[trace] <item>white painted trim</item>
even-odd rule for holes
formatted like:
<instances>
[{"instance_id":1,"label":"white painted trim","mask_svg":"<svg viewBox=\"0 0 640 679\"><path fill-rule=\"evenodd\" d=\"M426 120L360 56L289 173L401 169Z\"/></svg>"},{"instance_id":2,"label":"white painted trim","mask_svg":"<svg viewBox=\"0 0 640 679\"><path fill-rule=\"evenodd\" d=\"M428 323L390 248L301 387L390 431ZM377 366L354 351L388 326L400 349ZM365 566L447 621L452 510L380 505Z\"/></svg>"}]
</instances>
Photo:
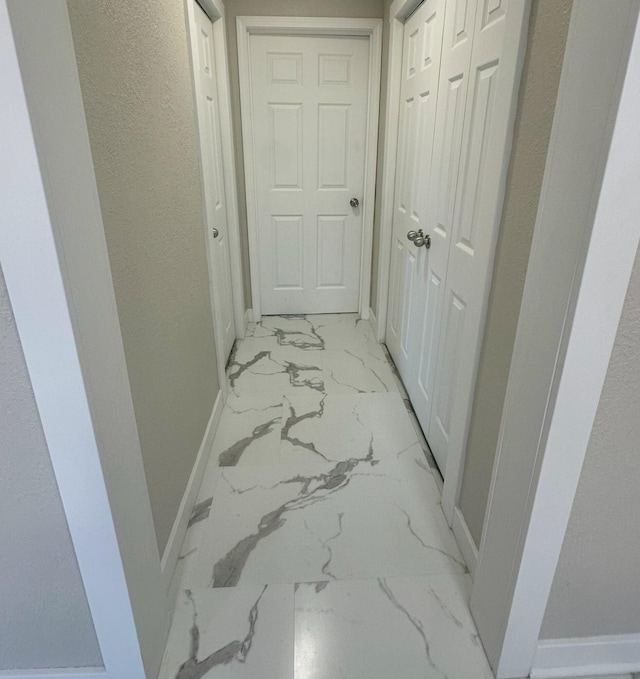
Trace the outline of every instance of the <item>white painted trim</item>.
<instances>
[{"instance_id":1,"label":"white painted trim","mask_svg":"<svg viewBox=\"0 0 640 679\"><path fill-rule=\"evenodd\" d=\"M537 221L516 337L482 541L470 605L483 645L498 679L529 675L565 534L640 237L640 195L633 184L640 173L640 159L635 151L640 145L640 34L636 27L637 3L603 4L593 1L574 3ZM630 39L635 28L635 37L619 107L617 103ZM595 68L584 72L584 63L595 50L606 55ZM610 148L608 143L612 120L616 119Z\"/></svg>"},{"instance_id":2,"label":"white painted trim","mask_svg":"<svg viewBox=\"0 0 640 679\"><path fill-rule=\"evenodd\" d=\"M249 308L251 309L246 309L244 316L244 320L245 334L248 324L253 322L253 309Z\"/></svg>"},{"instance_id":3,"label":"white painted trim","mask_svg":"<svg viewBox=\"0 0 640 679\"><path fill-rule=\"evenodd\" d=\"M13 27L9 20L7 0L0 0L0 145L5 162L0 164L0 224L0 257L44 433L104 663L103 679L143 679L157 673L168 628L168 616L130 391L66 3L12 3ZM14 35L22 58L18 64ZM85 677L95 673L91 668L83 671Z\"/></svg>"},{"instance_id":4,"label":"white painted trim","mask_svg":"<svg viewBox=\"0 0 640 679\"><path fill-rule=\"evenodd\" d=\"M250 34L345 35L368 36L370 44L369 56L368 123L363 206L363 233L362 237L359 303L360 318L367 319L369 315L375 197L381 63L383 23L381 19L239 16L236 18L243 144L245 167L246 195L253 315L254 321L259 321L261 316L260 264L257 231L258 217L256 213L257 203L252 115L249 40Z\"/></svg>"},{"instance_id":5,"label":"white painted trim","mask_svg":"<svg viewBox=\"0 0 640 679\"><path fill-rule=\"evenodd\" d=\"M370 307L369 312L368 320L374 332L374 336L378 337L377 336L377 319L374 311Z\"/></svg>"},{"instance_id":6,"label":"white painted trim","mask_svg":"<svg viewBox=\"0 0 640 679\"><path fill-rule=\"evenodd\" d=\"M104 670L100 668L95 668L88 667L84 668L70 668L50 670L16 670L0 671L0 679L107 679Z\"/></svg>"},{"instance_id":7,"label":"white painted trim","mask_svg":"<svg viewBox=\"0 0 640 679\"><path fill-rule=\"evenodd\" d=\"M478 550L461 511L459 507L455 507L453 515L452 528L453 533L459 548L472 579L474 578L478 559Z\"/></svg>"},{"instance_id":8,"label":"white painted trim","mask_svg":"<svg viewBox=\"0 0 640 679\"><path fill-rule=\"evenodd\" d=\"M627 635L602 636L586 638L543 640L539 642L534 659L531 674L532 679L561 679L567 677L580 677L634 673L640 671L640 634Z\"/></svg>"},{"instance_id":9,"label":"white painted trim","mask_svg":"<svg viewBox=\"0 0 640 679\"><path fill-rule=\"evenodd\" d=\"M214 439L223 409L225 401L224 393L221 389L217 395L211 415L184 493L168 540L161 561L161 568L167 592L170 592L171 585L191 514L197 497L200 486L212 449Z\"/></svg>"}]
</instances>

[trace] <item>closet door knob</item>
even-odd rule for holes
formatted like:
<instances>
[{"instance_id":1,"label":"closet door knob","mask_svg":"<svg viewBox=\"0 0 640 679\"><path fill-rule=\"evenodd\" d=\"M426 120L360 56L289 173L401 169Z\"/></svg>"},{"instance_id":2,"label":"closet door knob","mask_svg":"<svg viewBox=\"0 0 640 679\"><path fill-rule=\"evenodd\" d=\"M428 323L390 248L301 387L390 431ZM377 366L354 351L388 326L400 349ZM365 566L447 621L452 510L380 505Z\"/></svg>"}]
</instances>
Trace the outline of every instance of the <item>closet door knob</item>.
<instances>
[{"instance_id":1,"label":"closet door knob","mask_svg":"<svg viewBox=\"0 0 640 679\"><path fill-rule=\"evenodd\" d=\"M418 237L418 232L412 230L407 233L407 237L409 241L415 241Z\"/></svg>"},{"instance_id":2,"label":"closet door knob","mask_svg":"<svg viewBox=\"0 0 640 679\"><path fill-rule=\"evenodd\" d=\"M212 233L214 239L216 239L219 235L219 231L217 228L213 228Z\"/></svg>"},{"instance_id":3,"label":"closet door knob","mask_svg":"<svg viewBox=\"0 0 640 679\"><path fill-rule=\"evenodd\" d=\"M355 197L351 199L350 202L351 207L356 208L359 206L359 200Z\"/></svg>"}]
</instances>

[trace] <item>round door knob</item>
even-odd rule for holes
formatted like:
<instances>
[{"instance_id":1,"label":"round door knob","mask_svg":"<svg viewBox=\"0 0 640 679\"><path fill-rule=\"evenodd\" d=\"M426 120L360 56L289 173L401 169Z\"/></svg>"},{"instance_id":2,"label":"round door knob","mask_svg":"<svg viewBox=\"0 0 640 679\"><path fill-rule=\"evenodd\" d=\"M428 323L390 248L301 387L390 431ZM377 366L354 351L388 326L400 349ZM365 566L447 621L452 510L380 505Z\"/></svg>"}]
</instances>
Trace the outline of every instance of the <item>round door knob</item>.
<instances>
[{"instance_id":1,"label":"round door knob","mask_svg":"<svg viewBox=\"0 0 640 679\"><path fill-rule=\"evenodd\" d=\"M418 238L418 234L417 232L412 230L407 233L407 237L409 241L414 241Z\"/></svg>"},{"instance_id":2,"label":"round door knob","mask_svg":"<svg viewBox=\"0 0 640 679\"><path fill-rule=\"evenodd\" d=\"M350 202L351 207L356 208L359 206L359 200L355 197L351 199Z\"/></svg>"},{"instance_id":3,"label":"round door knob","mask_svg":"<svg viewBox=\"0 0 640 679\"><path fill-rule=\"evenodd\" d=\"M213 228L212 233L214 239L218 237L219 235L219 231L217 228Z\"/></svg>"},{"instance_id":4,"label":"round door knob","mask_svg":"<svg viewBox=\"0 0 640 679\"><path fill-rule=\"evenodd\" d=\"M417 237L413 241L414 245L419 248L423 246L428 250L431 246L431 236L427 234L419 233Z\"/></svg>"}]
</instances>

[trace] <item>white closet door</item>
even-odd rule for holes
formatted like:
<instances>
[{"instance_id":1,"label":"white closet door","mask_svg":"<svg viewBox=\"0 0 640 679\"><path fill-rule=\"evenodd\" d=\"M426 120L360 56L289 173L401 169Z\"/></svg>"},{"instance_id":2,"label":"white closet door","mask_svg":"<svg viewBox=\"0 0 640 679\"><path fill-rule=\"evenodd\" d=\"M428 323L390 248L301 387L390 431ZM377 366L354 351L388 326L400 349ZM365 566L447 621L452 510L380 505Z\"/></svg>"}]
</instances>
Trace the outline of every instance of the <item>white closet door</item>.
<instances>
[{"instance_id":1,"label":"white closet door","mask_svg":"<svg viewBox=\"0 0 640 679\"><path fill-rule=\"evenodd\" d=\"M462 144L452 223L450 254L445 287L433 401L427 436L435 457L445 476L447 467L454 460L457 466L465 446L492 267L495 244L500 220L517 87L516 79L520 38L525 16L525 4L520 0L480 0L474 8L475 20Z\"/></svg>"},{"instance_id":2,"label":"white closet door","mask_svg":"<svg viewBox=\"0 0 640 679\"><path fill-rule=\"evenodd\" d=\"M417 392L417 354L423 331L426 310L425 297L430 294L428 269L435 259L439 267L446 266L446 258L439 249L435 256L424 247L416 247L415 242L408 239L408 232L428 229L430 205L427 199L428 178L431 171L432 149L436 124L437 96L444 18L444 0L426 0L406 22L404 32L399 140L393 225L391 276L391 286L387 327L387 343L412 400Z\"/></svg>"},{"instance_id":3,"label":"white closet door","mask_svg":"<svg viewBox=\"0 0 640 679\"><path fill-rule=\"evenodd\" d=\"M235 332L231 278L230 255L227 227L227 218L219 116L219 105L216 76L216 70L212 23L208 17L194 0L197 29L197 81L196 86L200 88L199 105L199 125L203 150L202 154L205 201L209 230L208 235L208 250L211 261L209 269L212 277L213 301L218 343L217 350L226 362L235 341Z\"/></svg>"},{"instance_id":4,"label":"white closet door","mask_svg":"<svg viewBox=\"0 0 640 679\"><path fill-rule=\"evenodd\" d=\"M248 207L255 210L258 236L262 314L352 312L358 311L360 278L362 229L362 209L350 206L350 199L363 199L369 72L369 38L348 37L250 35L251 101L242 103L252 107L252 134L256 161L255 176L257 205Z\"/></svg>"},{"instance_id":5,"label":"white closet door","mask_svg":"<svg viewBox=\"0 0 640 679\"><path fill-rule=\"evenodd\" d=\"M427 0L405 24L401 106L394 217L387 341L435 457L444 476L452 455L458 465L465 445L496 235L498 230L510 142L520 38L525 18L525 3L518 0L447 0L440 3ZM407 232L420 228L431 237L431 249L416 248L407 238ZM443 36L436 37L436 26Z\"/></svg>"},{"instance_id":6,"label":"white closet door","mask_svg":"<svg viewBox=\"0 0 640 679\"><path fill-rule=\"evenodd\" d=\"M418 303L421 308L416 314L422 324L417 328L412 361L414 374L410 394L416 413L425 432L429 433L438 363L438 352L454 216L454 208L458 183L459 169L475 21L475 0L447 0L444 23L435 134L432 152L433 156L427 184L427 221L425 227L433 242L428 253L421 253L422 261L418 271ZM443 458L437 458L440 465Z\"/></svg>"}]
</instances>

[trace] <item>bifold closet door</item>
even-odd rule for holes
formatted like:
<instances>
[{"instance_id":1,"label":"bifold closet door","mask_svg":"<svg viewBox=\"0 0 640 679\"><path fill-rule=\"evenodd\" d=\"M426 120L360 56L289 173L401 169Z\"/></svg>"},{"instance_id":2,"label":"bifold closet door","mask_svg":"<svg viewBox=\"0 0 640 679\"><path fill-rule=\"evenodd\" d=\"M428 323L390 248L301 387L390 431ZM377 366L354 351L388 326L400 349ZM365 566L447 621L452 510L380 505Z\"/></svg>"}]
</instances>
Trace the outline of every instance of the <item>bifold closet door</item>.
<instances>
[{"instance_id":1,"label":"bifold closet door","mask_svg":"<svg viewBox=\"0 0 640 679\"><path fill-rule=\"evenodd\" d=\"M517 87L514 75L517 69L519 35L525 16L522 0L479 0L474 8L475 16L470 64L468 68L462 149L457 171L448 269L444 286L431 414L421 420L432 450L443 474L452 459L460 459L465 446L482 335L496 239L498 234L509 149L512 119Z\"/></svg>"},{"instance_id":2,"label":"bifold closet door","mask_svg":"<svg viewBox=\"0 0 640 679\"><path fill-rule=\"evenodd\" d=\"M389 308L387 328L387 344L412 399L416 396L418 344L422 335L427 307L425 300L428 262L434 259L424 245L416 247L417 239L410 240L408 234L427 228L429 206L427 198L428 179L431 172L432 153L436 124L438 85L444 22L444 0L426 0L407 21L404 28L399 139L394 207ZM438 263L446 266L446 258L437 255Z\"/></svg>"},{"instance_id":3,"label":"bifold closet door","mask_svg":"<svg viewBox=\"0 0 640 679\"><path fill-rule=\"evenodd\" d=\"M495 242L498 229L515 94L520 35L526 16L525 3L514 0L450 0L440 3L426 1L405 25L401 107L393 231L387 342L443 476L452 450L459 461L465 443ZM426 236L409 241L407 233L421 229ZM430 82L423 84L418 79L433 66ZM440 50L425 57L424 45ZM437 97L432 96L431 83L437 83ZM419 115L422 103L428 116ZM436 26L440 26L440 34L434 39Z\"/></svg>"}]
</instances>

